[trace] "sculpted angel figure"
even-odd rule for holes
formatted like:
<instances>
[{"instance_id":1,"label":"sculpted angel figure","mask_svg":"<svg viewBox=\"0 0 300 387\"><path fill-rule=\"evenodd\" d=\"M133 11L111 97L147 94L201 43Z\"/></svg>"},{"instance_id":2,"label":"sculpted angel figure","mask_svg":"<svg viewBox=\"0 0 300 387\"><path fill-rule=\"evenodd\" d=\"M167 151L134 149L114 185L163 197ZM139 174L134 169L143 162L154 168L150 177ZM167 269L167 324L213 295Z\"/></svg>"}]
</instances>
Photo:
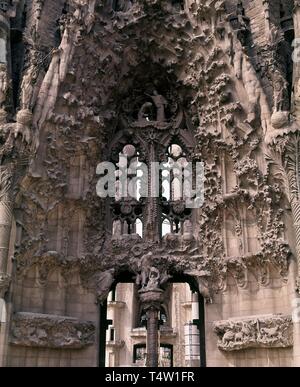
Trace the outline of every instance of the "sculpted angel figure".
<instances>
[{"instance_id":1,"label":"sculpted angel figure","mask_svg":"<svg viewBox=\"0 0 300 387\"><path fill-rule=\"evenodd\" d=\"M283 111L285 107L285 105L288 83L284 77L279 70L275 70L273 73L274 103L274 112Z\"/></svg>"},{"instance_id":2,"label":"sculpted angel figure","mask_svg":"<svg viewBox=\"0 0 300 387\"><path fill-rule=\"evenodd\" d=\"M140 274L138 274L136 281L137 285L142 286L140 287L145 288L147 286L149 279L150 274L150 270L152 266L151 262L152 260L153 254L150 252L144 255L143 255L139 263L139 268Z\"/></svg>"},{"instance_id":3,"label":"sculpted angel figure","mask_svg":"<svg viewBox=\"0 0 300 387\"><path fill-rule=\"evenodd\" d=\"M32 98L34 91L34 86L36 82L38 74L38 70L36 66L37 65L31 64L30 66L24 75L23 78L21 86L21 101L22 109L30 109L31 107Z\"/></svg>"},{"instance_id":4,"label":"sculpted angel figure","mask_svg":"<svg viewBox=\"0 0 300 387\"><path fill-rule=\"evenodd\" d=\"M163 122L166 120L165 113L165 108L167 107L168 103L166 99L155 90L154 91L152 96L150 96L154 103L157 109L157 121L159 122Z\"/></svg>"}]
</instances>

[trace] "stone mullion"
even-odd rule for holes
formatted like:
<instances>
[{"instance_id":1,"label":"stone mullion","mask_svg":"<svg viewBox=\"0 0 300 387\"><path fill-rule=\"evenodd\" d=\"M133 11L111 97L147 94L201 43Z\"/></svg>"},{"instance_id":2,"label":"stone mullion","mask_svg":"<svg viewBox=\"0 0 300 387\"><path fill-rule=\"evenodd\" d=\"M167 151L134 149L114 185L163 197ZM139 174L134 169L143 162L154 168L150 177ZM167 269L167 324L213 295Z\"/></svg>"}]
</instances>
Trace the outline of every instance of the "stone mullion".
<instances>
[{"instance_id":1,"label":"stone mullion","mask_svg":"<svg viewBox=\"0 0 300 387\"><path fill-rule=\"evenodd\" d=\"M0 201L0 272L5 273L7 270L7 266L9 246L11 230L12 222L12 202L8 201Z\"/></svg>"},{"instance_id":2,"label":"stone mullion","mask_svg":"<svg viewBox=\"0 0 300 387\"><path fill-rule=\"evenodd\" d=\"M159 357L159 313L163 300L163 290L157 288L152 290L143 289L139 291L140 298L142 307L146 311L147 321L147 356L146 367L158 367Z\"/></svg>"},{"instance_id":3,"label":"stone mullion","mask_svg":"<svg viewBox=\"0 0 300 387\"><path fill-rule=\"evenodd\" d=\"M8 288L10 276L7 272L8 266L8 258L10 242L12 224L13 214L13 202L11 196L11 173L1 167L0 172L0 176L2 185L0 194L0 298L4 298L4 296Z\"/></svg>"},{"instance_id":4,"label":"stone mullion","mask_svg":"<svg viewBox=\"0 0 300 387\"><path fill-rule=\"evenodd\" d=\"M159 352L158 343L158 328L159 326L158 321L158 317L159 309L155 306L153 305L149 307L150 308L146 311L147 319L147 367L158 367L158 350Z\"/></svg>"},{"instance_id":5,"label":"stone mullion","mask_svg":"<svg viewBox=\"0 0 300 387\"><path fill-rule=\"evenodd\" d=\"M292 210L294 222L294 226L296 241L296 248L297 256L298 270L297 283L297 287L298 293L300 290L300 201L294 201L290 204L292 205Z\"/></svg>"}]
</instances>

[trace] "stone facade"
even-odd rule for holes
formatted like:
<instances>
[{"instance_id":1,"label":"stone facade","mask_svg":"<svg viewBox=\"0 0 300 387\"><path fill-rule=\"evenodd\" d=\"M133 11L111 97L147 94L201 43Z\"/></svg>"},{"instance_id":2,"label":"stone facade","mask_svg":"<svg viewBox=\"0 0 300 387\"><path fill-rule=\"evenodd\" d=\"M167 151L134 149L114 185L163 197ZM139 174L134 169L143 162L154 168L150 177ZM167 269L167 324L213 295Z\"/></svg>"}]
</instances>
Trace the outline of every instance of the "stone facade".
<instances>
[{"instance_id":1,"label":"stone facade","mask_svg":"<svg viewBox=\"0 0 300 387\"><path fill-rule=\"evenodd\" d=\"M107 323L108 294L120 283L134 283L137 300L143 305L147 323L148 365L158 365L159 336L156 327L168 288L179 283L188 283L202 306L194 324L200 329L201 366L300 366L300 177L299 173L300 131L300 66L294 39L300 37L300 4L298 0L130 0L14 0L0 2L0 366L96 366L104 364ZM191 209L176 197L176 189L171 188L169 197L148 197L108 200L98 197L96 188L105 171L97 166L102 162L113 162L120 177L119 154L146 163L166 161L173 157L184 162L204 162L205 200L202 207ZM152 170L141 191L150 185Z\"/></svg>"}]
</instances>

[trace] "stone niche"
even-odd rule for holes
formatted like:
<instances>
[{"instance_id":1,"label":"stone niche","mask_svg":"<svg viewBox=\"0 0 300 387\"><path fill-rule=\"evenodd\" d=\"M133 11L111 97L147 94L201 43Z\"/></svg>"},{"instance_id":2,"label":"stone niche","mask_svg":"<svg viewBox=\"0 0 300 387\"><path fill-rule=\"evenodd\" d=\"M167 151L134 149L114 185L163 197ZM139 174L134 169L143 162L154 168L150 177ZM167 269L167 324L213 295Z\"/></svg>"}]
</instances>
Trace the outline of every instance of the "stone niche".
<instances>
[{"instance_id":1,"label":"stone niche","mask_svg":"<svg viewBox=\"0 0 300 387\"><path fill-rule=\"evenodd\" d=\"M218 321L214 323L214 331L218 337L218 349L225 351L233 351L251 348L288 348L293 346L293 324L291 316L281 315L266 315L264 316L256 316Z\"/></svg>"},{"instance_id":2,"label":"stone niche","mask_svg":"<svg viewBox=\"0 0 300 387\"><path fill-rule=\"evenodd\" d=\"M20 313L16 313L13 318L11 328L10 344L21 346L30 347L61 349L80 349L95 343L95 336L96 328L94 323L89 321L81 321L75 318L52 315L27 313L24 312Z\"/></svg>"}]
</instances>

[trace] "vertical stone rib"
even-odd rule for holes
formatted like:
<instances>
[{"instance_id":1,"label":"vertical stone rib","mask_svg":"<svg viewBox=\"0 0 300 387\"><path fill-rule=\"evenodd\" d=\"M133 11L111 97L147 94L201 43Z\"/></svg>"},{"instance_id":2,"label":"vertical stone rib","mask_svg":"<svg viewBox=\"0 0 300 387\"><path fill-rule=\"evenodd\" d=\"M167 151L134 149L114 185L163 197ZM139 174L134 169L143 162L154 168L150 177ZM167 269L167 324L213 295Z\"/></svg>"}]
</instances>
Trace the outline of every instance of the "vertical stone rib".
<instances>
[{"instance_id":1,"label":"vertical stone rib","mask_svg":"<svg viewBox=\"0 0 300 387\"><path fill-rule=\"evenodd\" d=\"M159 313L163 299L163 290L157 288L152 290L143 289L139 291L141 303L143 307L146 312L147 320L147 356L146 367L158 367L159 353L159 324L158 319Z\"/></svg>"},{"instance_id":2,"label":"vertical stone rib","mask_svg":"<svg viewBox=\"0 0 300 387\"><path fill-rule=\"evenodd\" d=\"M155 306L151 306L146 312L147 316L147 367L158 367L158 310Z\"/></svg>"},{"instance_id":3,"label":"vertical stone rib","mask_svg":"<svg viewBox=\"0 0 300 387\"><path fill-rule=\"evenodd\" d=\"M297 285L298 289L300 286L300 201L295 201L293 202L292 203L292 210L294 221L294 227L296 239L297 261L298 263L298 276Z\"/></svg>"},{"instance_id":4,"label":"vertical stone rib","mask_svg":"<svg viewBox=\"0 0 300 387\"><path fill-rule=\"evenodd\" d=\"M0 204L0 273L7 273L7 267L9 247L11 230L12 222L12 203L8 201L2 201Z\"/></svg>"},{"instance_id":5,"label":"vertical stone rib","mask_svg":"<svg viewBox=\"0 0 300 387\"><path fill-rule=\"evenodd\" d=\"M9 251L10 239L12 223L12 211L13 205L10 199L11 193L11 184L12 172L9 168L5 167L0 167L0 298L4 298L4 296L9 287L10 277L7 272L8 257Z\"/></svg>"}]
</instances>

